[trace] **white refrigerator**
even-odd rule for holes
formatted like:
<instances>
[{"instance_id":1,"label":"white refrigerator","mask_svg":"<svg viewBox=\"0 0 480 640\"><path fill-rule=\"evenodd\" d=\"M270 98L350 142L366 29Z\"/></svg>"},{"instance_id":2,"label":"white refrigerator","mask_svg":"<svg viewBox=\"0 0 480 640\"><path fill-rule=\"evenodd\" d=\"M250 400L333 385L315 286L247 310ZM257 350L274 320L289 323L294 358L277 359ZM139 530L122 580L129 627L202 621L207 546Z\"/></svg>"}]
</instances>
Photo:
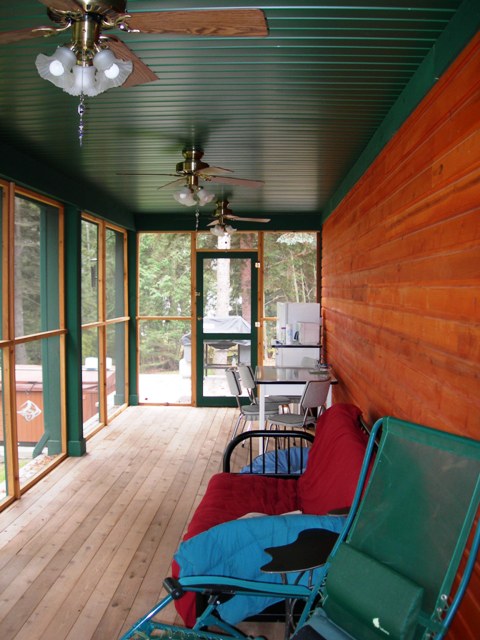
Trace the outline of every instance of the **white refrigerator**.
<instances>
[{"instance_id":1,"label":"white refrigerator","mask_svg":"<svg viewBox=\"0 0 480 640\"><path fill-rule=\"evenodd\" d=\"M312 366L321 358L321 311L319 303L277 303L276 348L276 366L282 366L286 367L293 366Z\"/></svg>"}]
</instances>

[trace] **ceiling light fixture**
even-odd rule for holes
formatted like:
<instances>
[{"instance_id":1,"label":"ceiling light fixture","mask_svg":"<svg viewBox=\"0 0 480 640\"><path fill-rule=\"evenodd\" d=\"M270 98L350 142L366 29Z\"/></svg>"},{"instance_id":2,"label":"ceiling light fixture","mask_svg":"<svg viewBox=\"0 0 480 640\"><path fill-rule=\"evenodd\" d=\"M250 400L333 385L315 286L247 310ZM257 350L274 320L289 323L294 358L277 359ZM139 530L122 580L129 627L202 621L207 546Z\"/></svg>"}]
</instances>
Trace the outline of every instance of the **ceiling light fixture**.
<instances>
[{"instance_id":1,"label":"ceiling light fixture","mask_svg":"<svg viewBox=\"0 0 480 640\"><path fill-rule=\"evenodd\" d=\"M216 223L213 227L210 227L210 231L214 236L222 237L227 235L231 235L238 230L227 224Z\"/></svg>"},{"instance_id":2,"label":"ceiling light fixture","mask_svg":"<svg viewBox=\"0 0 480 640\"><path fill-rule=\"evenodd\" d=\"M100 49L92 56L77 55L72 48L60 45L52 56L47 56L43 54L39 54L36 59L36 65L39 75L72 96L84 95L90 97L96 96L109 89L123 84L132 71L133 66L131 61L124 61L116 58L110 49Z\"/></svg>"},{"instance_id":3,"label":"ceiling light fixture","mask_svg":"<svg viewBox=\"0 0 480 640\"><path fill-rule=\"evenodd\" d=\"M215 194L208 191L205 188L198 185L198 176L194 175L187 175L187 184L176 191L173 194L174 199L179 203L185 206L203 206L211 202L214 198Z\"/></svg>"},{"instance_id":4,"label":"ceiling light fixture","mask_svg":"<svg viewBox=\"0 0 480 640\"><path fill-rule=\"evenodd\" d=\"M123 84L133 71L133 64L131 60L125 61L115 57L114 53L106 46L107 38L101 35L101 16L91 13L84 13L81 18L67 21L65 28L72 27L72 39L69 45L59 46L51 57L39 53L35 62L39 75L72 96L80 96L80 103L78 111L80 116L79 139L81 144L84 130L83 121L83 116L85 112L84 101L84 96L93 97L105 91Z\"/></svg>"}]
</instances>

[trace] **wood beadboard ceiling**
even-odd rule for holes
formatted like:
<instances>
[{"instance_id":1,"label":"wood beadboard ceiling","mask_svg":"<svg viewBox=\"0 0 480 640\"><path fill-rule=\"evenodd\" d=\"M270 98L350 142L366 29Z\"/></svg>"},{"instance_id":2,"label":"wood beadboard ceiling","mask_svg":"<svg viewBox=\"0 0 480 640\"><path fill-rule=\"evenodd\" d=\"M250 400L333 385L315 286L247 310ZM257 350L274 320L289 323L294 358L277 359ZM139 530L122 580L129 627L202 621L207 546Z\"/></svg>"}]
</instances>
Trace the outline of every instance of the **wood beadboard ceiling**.
<instances>
[{"instance_id":1,"label":"wood beadboard ceiling","mask_svg":"<svg viewBox=\"0 0 480 640\"><path fill-rule=\"evenodd\" d=\"M134 214L163 214L170 220L193 219L193 211L174 202L171 188L157 189L171 179L159 176L118 176L119 171L171 173L182 159L182 147L195 145L205 149L204 160L212 165L233 169L235 177L264 180L266 185L259 189L210 185L218 197L228 197L234 213L264 216L311 214L320 216L358 157L462 3L456 0L331 1L327 6L313 2L265 4L183 0L128 0L128 13L179 9L255 7L264 10L270 31L266 38L182 37L115 32L159 76L156 82L129 88L118 87L88 100L83 147L78 142L78 100L38 76L34 63L37 53L52 54L57 45L69 42L69 33L0 46L0 135L3 141L70 178L83 182L85 189L97 189ZM49 24L45 7L35 0L18 0L0 5L0 32ZM201 210L213 212L214 202Z\"/></svg>"}]
</instances>

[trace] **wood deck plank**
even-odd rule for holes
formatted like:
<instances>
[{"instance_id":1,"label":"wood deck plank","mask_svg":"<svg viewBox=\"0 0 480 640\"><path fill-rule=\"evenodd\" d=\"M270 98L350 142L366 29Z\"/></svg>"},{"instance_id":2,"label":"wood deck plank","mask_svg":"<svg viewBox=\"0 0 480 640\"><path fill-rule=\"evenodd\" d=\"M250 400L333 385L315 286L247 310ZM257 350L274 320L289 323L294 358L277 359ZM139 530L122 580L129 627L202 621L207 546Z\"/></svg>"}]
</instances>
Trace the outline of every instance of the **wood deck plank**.
<instances>
[{"instance_id":1,"label":"wood deck plank","mask_svg":"<svg viewBox=\"0 0 480 640\"><path fill-rule=\"evenodd\" d=\"M69 458L0 515L0 627L3 637L15 640L115 640L161 597L163 578L170 574L171 560L193 512L204 493L210 477L221 468L222 454L230 435L237 410L221 408L161 407L141 406L129 408L87 442L87 455L80 458ZM177 617L172 606L162 619L173 621Z\"/></svg>"}]
</instances>

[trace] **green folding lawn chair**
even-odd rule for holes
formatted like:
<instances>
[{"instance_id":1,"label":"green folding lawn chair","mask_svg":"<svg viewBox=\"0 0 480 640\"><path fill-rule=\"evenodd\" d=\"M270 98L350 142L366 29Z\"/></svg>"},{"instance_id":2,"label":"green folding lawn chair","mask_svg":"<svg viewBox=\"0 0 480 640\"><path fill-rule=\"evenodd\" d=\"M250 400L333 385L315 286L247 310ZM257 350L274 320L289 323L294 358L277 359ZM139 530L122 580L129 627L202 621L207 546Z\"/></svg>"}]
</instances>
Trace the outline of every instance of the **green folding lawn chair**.
<instances>
[{"instance_id":1,"label":"green folding lawn chair","mask_svg":"<svg viewBox=\"0 0 480 640\"><path fill-rule=\"evenodd\" d=\"M480 543L480 527L470 536L479 509L480 491L480 442L388 417L378 421L373 427L355 498L344 528L312 587L251 581L233 577L197 576L166 582L169 595L133 626L121 640L154 638L164 635L173 638L245 638L244 634L218 617L218 607L225 594L249 597L260 594L305 603L294 636L295 640L410 640L443 639L464 594L477 557ZM209 604L192 629L162 623L154 620L166 605L187 591L208 594ZM468 541L470 549L463 573L452 589ZM368 474L372 454L379 432L381 436L372 471ZM295 543L289 546L295 553ZM269 550L275 560L275 550Z\"/></svg>"}]
</instances>

